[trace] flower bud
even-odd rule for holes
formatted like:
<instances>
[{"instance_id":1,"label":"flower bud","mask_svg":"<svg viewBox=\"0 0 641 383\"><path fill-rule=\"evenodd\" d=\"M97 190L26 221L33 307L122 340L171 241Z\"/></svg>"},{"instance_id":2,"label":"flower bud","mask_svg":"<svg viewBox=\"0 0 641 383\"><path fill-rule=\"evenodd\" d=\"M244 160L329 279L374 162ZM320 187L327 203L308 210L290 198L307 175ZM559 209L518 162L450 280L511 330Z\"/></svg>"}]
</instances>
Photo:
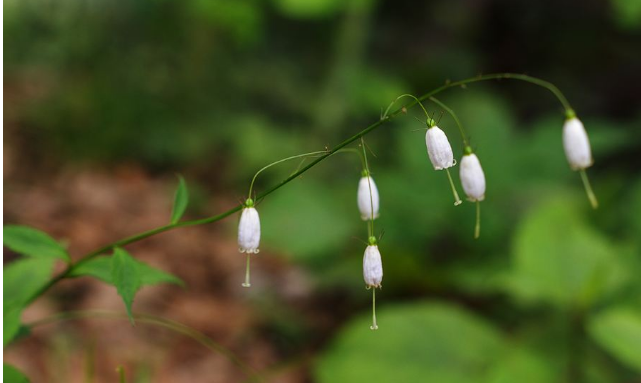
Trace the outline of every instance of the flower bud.
<instances>
[{"instance_id":1,"label":"flower bud","mask_svg":"<svg viewBox=\"0 0 641 383\"><path fill-rule=\"evenodd\" d=\"M470 201L483 201L486 188L486 183L484 173L478 158L474 153L464 154L460 164L460 175L461 183L465 193Z\"/></svg>"},{"instance_id":2,"label":"flower bud","mask_svg":"<svg viewBox=\"0 0 641 383\"><path fill-rule=\"evenodd\" d=\"M573 117L566 120L563 129L563 142L565 153L571 168L574 170L578 170L585 169L591 166L593 162L589 140L583 124L578 118Z\"/></svg>"},{"instance_id":3,"label":"flower bud","mask_svg":"<svg viewBox=\"0 0 641 383\"><path fill-rule=\"evenodd\" d=\"M453 151L445 133L437 126L431 126L426 133L426 141L427 151L431 162L435 169L438 170L446 169L455 165L454 164Z\"/></svg>"},{"instance_id":4,"label":"flower bud","mask_svg":"<svg viewBox=\"0 0 641 383\"><path fill-rule=\"evenodd\" d=\"M360 179L358 187L357 198L358 207L362 218L365 221L378 218L379 214L379 195L376 184L371 176L365 176Z\"/></svg>"},{"instance_id":5,"label":"flower bud","mask_svg":"<svg viewBox=\"0 0 641 383\"><path fill-rule=\"evenodd\" d=\"M377 245L369 245L366 249L364 254L363 263L363 274L365 283L368 288L372 287L376 288L381 286L382 279L383 275L383 271L382 267L381 256Z\"/></svg>"},{"instance_id":6,"label":"flower bud","mask_svg":"<svg viewBox=\"0 0 641 383\"><path fill-rule=\"evenodd\" d=\"M257 210L252 206L243 208L240 219L238 230L238 239L239 251L242 253L246 253L250 254L259 252L260 232L260 222Z\"/></svg>"}]
</instances>

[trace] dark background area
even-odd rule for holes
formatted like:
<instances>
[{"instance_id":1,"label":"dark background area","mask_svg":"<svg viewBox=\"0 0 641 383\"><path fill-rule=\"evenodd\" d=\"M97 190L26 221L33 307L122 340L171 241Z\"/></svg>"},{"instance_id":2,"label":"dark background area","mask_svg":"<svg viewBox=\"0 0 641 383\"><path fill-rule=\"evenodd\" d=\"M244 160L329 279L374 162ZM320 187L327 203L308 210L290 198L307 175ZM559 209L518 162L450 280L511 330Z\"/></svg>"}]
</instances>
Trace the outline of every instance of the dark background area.
<instances>
[{"instance_id":1,"label":"dark background area","mask_svg":"<svg viewBox=\"0 0 641 383\"><path fill-rule=\"evenodd\" d=\"M641 113L641 2L637 0L544 1L395 1L283 0L23 1L4 1L4 222L34 226L65 242L74 258L117 239L168 223L177 172L185 177L191 194L188 219L216 215L245 198L252 175L265 164L292 155L331 147L376 121L394 97L407 92L420 95L449 81L495 72L523 73L548 80L562 89L589 133L596 165L588 170L601 207L591 211L578 174L569 169L561 143L563 108L548 90L523 82L504 80L474 84L446 91L438 97L457 112L483 165L488 185L482 212L482 238L473 240L474 204L453 205L445 175L433 170L427 157L418 107L367 136L371 168L381 195L381 217L376 221L385 272L382 291L376 293L380 330L369 331L371 294L363 288L361 262L367 233L356 207L356 188L360 174L360 160L348 153L333 156L264 200L258 207L263 229L261 251L252 266L253 288L241 288L245 258L236 251L236 216L216 224L175 230L127 247L132 254L185 280L186 288L159 286L142 289L133 310L175 320L206 334L269 381L296 382L420 381L440 382L641 382L641 214ZM35 382L117 381L116 366L123 365L132 382L244 381L246 374L221 353L213 353L190 339L162 329L99 317L46 325L6 350L4 359L20 368ZM67 310L102 309L125 312L115 288L85 277L59 284L22 315L27 323ZM292 173L298 164L291 161L263 173L255 186L259 193ZM440 123L459 158L463 150L454 122L445 114ZM440 114L438 106L426 103L428 111ZM5 265L16 257L5 249Z\"/></svg>"}]
</instances>

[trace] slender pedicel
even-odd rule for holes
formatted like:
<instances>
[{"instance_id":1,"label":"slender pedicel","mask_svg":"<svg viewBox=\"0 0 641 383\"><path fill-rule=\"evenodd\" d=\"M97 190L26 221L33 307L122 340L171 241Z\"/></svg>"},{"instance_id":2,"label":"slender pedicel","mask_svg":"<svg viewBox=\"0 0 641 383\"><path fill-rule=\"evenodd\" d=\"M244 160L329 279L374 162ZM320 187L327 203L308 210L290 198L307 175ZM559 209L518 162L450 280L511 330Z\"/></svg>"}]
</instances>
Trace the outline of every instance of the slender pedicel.
<instances>
[{"instance_id":1,"label":"slender pedicel","mask_svg":"<svg viewBox=\"0 0 641 383\"><path fill-rule=\"evenodd\" d=\"M449 171L450 170L446 168L446 173L452 190L455 202L454 203L455 206L461 205L462 201L459 196L455 187L453 180Z\"/></svg>"}]
</instances>

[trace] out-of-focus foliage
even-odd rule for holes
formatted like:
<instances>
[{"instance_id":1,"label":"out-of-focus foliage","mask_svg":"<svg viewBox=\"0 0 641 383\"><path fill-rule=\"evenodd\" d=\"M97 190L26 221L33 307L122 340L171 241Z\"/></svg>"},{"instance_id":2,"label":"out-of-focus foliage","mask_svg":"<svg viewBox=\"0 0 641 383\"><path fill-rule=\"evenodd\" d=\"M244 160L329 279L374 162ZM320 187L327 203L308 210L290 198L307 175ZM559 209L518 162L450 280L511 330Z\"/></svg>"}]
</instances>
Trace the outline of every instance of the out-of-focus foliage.
<instances>
[{"instance_id":1,"label":"out-of-focus foliage","mask_svg":"<svg viewBox=\"0 0 641 383\"><path fill-rule=\"evenodd\" d=\"M3 366L3 381L10 383L28 383L29 381L25 375L14 367L8 364L4 363Z\"/></svg>"},{"instance_id":2,"label":"out-of-focus foliage","mask_svg":"<svg viewBox=\"0 0 641 383\"><path fill-rule=\"evenodd\" d=\"M347 381L415 381L420 380L446 382L480 381L490 367L501 356L503 344L500 334L483 320L458 308L441 304L416 302L410 305L392 306L380 311L379 321L393 331L386 331L373 338L370 328L369 318L362 318L351 323L343 330L334 344L329 347L327 356L319 362L315 370L320 382Z\"/></svg>"}]
</instances>

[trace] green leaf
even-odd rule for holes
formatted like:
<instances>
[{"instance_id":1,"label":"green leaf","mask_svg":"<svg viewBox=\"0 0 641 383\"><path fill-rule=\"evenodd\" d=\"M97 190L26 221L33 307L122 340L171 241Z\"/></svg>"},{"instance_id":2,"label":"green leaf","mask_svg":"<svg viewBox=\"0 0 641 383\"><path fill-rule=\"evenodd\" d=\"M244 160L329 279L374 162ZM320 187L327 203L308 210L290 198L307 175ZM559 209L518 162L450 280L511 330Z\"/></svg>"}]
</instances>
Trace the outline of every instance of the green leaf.
<instances>
[{"instance_id":1,"label":"green leaf","mask_svg":"<svg viewBox=\"0 0 641 383\"><path fill-rule=\"evenodd\" d=\"M14 367L8 364L4 363L3 366L3 381L6 383L28 383L29 379L20 371Z\"/></svg>"},{"instance_id":2,"label":"green leaf","mask_svg":"<svg viewBox=\"0 0 641 383\"><path fill-rule=\"evenodd\" d=\"M135 260L131 255L121 248L116 248L112 257L112 263L111 274L112 282L115 286L119 294L122 298L125 304L128 315L133 325L134 321L131 309L135 295L142 285L142 283L138 269L138 265Z\"/></svg>"},{"instance_id":3,"label":"green leaf","mask_svg":"<svg viewBox=\"0 0 641 383\"><path fill-rule=\"evenodd\" d=\"M594 340L615 357L622 363L641 372L641 311L623 307L606 310L590 318L588 322L588 331Z\"/></svg>"},{"instance_id":4,"label":"green leaf","mask_svg":"<svg viewBox=\"0 0 641 383\"><path fill-rule=\"evenodd\" d=\"M15 339L19 332L21 326L20 321L22 310L22 306L12 305L8 307L5 305L3 308L3 347L6 347L9 343Z\"/></svg>"},{"instance_id":5,"label":"green leaf","mask_svg":"<svg viewBox=\"0 0 641 383\"><path fill-rule=\"evenodd\" d=\"M187 207L189 200L189 195L187 187L183 177L179 175L179 184L176 190L174 199L174 203L171 215L171 222L172 224L176 223L180 220L184 213Z\"/></svg>"},{"instance_id":6,"label":"green leaf","mask_svg":"<svg viewBox=\"0 0 641 383\"><path fill-rule=\"evenodd\" d=\"M55 260L42 258L25 258L12 262L3 268L3 301L4 307L21 307L49 281Z\"/></svg>"},{"instance_id":7,"label":"green leaf","mask_svg":"<svg viewBox=\"0 0 641 383\"><path fill-rule=\"evenodd\" d=\"M79 264L73 267L69 274L69 277L91 276L101 280L106 283L112 284L112 256L99 256Z\"/></svg>"},{"instance_id":8,"label":"green leaf","mask_svg":"<svg viewBox=\"0 0 641 383\"><path fill-rule=\"evenodd\" d=\"M113 285L112 270L112 256L99 256L81 264L76 267L70 272L69 277L91 276L101 280L106 283ZM146 285L153 285L163 283L171 283L183 286L184 282L179 278L169 273L157 269L139 260L133 259L133 262L136 263L136 269L140 278L141 286Z\"/></svg>"},{"instance_id":9,"label":"green leaf","mask_svg":"<svg viewBox=\"0 0 641 383\"><path fill-rule=\"evenodd\" d=\"M542 301L556 304L562 307L589 307L596 302L601 301L622 287L629 280L629 273L623 265L616 247L612 244L600 233L585 225L577 204L584 202L578 198L569 198L561 196L533 209L517 231L513 255L513 266L511 275L507 278L510 292L524 301Z\"/></svg>"},{"instance_id":10,"label":"green leaf","mask_svg":"<svg viewBox=\"0 0 641 383\"><path fill-rule=\"evenodd\" d=\"M164 283L170 283L179 285L184 286L184 282L179 278L171 274L152 267L145 263L137 260L134 260L137 264L138 271L142 285L154 285Z\"/></svg>"},{"instance_id":11,"label":"green leaf","mask_svg":"<svg viewBox=\"0 0 641 383\"><path fill-rule=\"evenodd\" d=\"M453 306L435 303L416 303L381 309L378 316L379 330L370 331L371 317L368 313L351 322L341 331L321 357L314 370L318 382L437 382L442 383L477 382L483 379L490 364L496 361L503 347L500 333L483 320L464 310Z\"/></svg>"},{"instance_id":12,"label":"green leaf","mask_svg":"<svg viewBox=\"0 0 641 383\"><path fill-rule=\"evenodd\" d=\"M3 245L18 253L34 257L47 258L56 258L69 261L69 256L66 250L56 241L44 232L26 226L12 225L5 225L3 228Z\"/></svg>"},{"instance_id":13,"label":"green leaf","mask_svg":"<svg viewBox=\"0 0 641 383\"><path fill-rule=\"evenodd\" d=\"M98 257L81 265L78 269L74 270L71 275L76 276L88 275L93 276L115 286L119 294L122 298L125 304L130 320L134 322L132 314L132 306L135 295L140 288L145 285L153 285L161 283L171 283L180 285L184 285L183 281L175 276L152 267L143 262L137 260L122 248L115 248L113 256L109 257L105 256Z\"/></svg>"}]
</instances>

